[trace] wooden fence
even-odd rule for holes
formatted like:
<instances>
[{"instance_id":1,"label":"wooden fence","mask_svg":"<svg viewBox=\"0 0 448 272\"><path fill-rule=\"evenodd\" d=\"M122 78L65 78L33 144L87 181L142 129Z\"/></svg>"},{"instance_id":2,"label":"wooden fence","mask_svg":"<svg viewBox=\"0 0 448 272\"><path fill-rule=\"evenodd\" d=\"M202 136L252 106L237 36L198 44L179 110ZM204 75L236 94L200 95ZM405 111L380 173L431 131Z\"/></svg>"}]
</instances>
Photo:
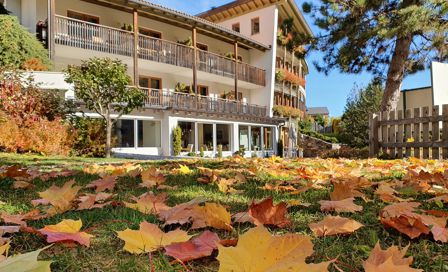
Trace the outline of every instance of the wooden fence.
<instances>
[{"instance_id":1,"label":"wooden fence","mask_svg":"<svg viewBox=\"0 0 448 272\"><path fill-rule=\"evenodd\" d=\"M448 159L448 104L441 107L438 106L408 109L404 112L401 110L397 111L383 112L371 115L369 121L370 156L374 157L382 153L394 158L413 157L428 159Z\"/></svg>"}]
</instances>

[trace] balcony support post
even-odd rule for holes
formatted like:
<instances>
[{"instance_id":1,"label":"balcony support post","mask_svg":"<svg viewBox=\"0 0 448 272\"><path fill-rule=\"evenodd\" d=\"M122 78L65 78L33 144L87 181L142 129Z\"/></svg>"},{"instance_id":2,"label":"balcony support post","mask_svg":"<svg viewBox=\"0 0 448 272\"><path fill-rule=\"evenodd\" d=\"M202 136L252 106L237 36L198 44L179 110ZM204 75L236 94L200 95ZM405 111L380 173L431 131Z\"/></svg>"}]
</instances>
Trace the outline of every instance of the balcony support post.
<instances>
[{"instance_id":1,"label":"balcony support post","mask_svg":"<svg viewBox=\"0 0 448 272\"><path fill-rule=\"evenodd\" d=\"M48 0L48 31L47 29L48 33L47 32L48 38L48 43L49 57L52 61L54 59L55 49L55 0Z\"/></svg>"},{"instance_id":2,"label":"balcony support post","mask_svg":"<svg viewBox=\"0 0 448 272\"><path fill-rule=\"evenodd\" d=\"M192 32L192 37L193 55L193 92L197 95L198 95L198 91L197 74L197 35L197 31L195 27L193 27Z\"/></svg>"},{"instance_id":3,"label":"balcony support post","mask_svg":"<svg viewBox=\"0 0 448 272\"><path fill-rule=\"evenodd\" d=\"M235 61L234 59L235 65L235 80L234 85L235 83L234 89L235 87L235 92L234 97L235 95L235 101L238 101L238 60L238 42L235 42L234 47L234 55Z\"/></svg>"},{"instance_id":4,"label":"balcony support post","mask_svg":"<svg viewBox=\"0 0 448 272\"><path fill-rule=\"evenodd\" d=\"M139 86L139 67L138 62L139 54L138 49L139 51L138 45L139 47L139 22L138 13L137 9L133 9L133 35L134 39L133 44L134 45L133 50L133 66L134 80L134 84L135 86Z\"/></svg>"}]
</instances>

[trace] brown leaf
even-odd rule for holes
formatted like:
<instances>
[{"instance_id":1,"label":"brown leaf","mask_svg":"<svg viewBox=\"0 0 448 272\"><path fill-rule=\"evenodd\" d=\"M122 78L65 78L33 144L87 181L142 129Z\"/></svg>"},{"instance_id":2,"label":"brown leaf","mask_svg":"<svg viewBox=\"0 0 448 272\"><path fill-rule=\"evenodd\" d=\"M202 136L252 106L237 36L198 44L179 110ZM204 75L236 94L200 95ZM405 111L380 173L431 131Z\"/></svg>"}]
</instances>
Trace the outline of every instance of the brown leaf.
<instances>
[{"instance_id":1,"label":"brown leaf","mask_svg":"<svg viewBox=\"0 0 448 272\"><path fill-rule=\"evenodd\" d=\"M404 257L409 246L406 247L402 250L395 246L393 246L385 250L382 250L378 242L375 247L372 251L369 257L363 264L363 266L366 272L418 272L424 270L418 269L414 269L409 267L413 261L413 257L404 258Z\"/></svg>"},{"instance_id":2,"label":"brown leaf","mask_svg":"<svg viewBox=\"0 0 448 272\"><path fill-rule=\"evenodd\" d=\"M149 214L159 214L170 209L165 203L167 195L163 193L156 196L151 192L149 192L144 194L137 198L132 196L132 200L136 202L134 203L124 202L124 205L129 208L136 210L142 213Z\"/></svg>"},{"instance_id":3,"label":"brown leaf","mask_svg":"<svg viewBox=\"0 0 448 272\"><path fill-rule=\"evenodd\" d=\"M94 181L93 181L87 185L86 184L86 188L96 188L96 193L102 192L106 190L113 191L115 187L117 177L115 176L106 176L102 178Z\"/></svg>"},{"instance_id":4,"label":"brown leaf","mask_svg":"<svg viewBox=\"0 0 448 272\"><path fill-rule=\"evenodd\" d=\"M179 224L182 225L187 223L190 222L190 218L191 216L187 213L190 211L198 204L207 201L203 198L196 198L188 202L180 204L166 210L162 211L161 210L158 214L159 218L163 221L165 221L165 225L175 224Z\"/></svg>"},{"instance_id":5,"label":"brown leaf","mask_svg":"<svg viewBox=\"0 0 448 272\"><path fill-rule=\"evenodd\" d=\"M42 199L39 203L47 202L54 206L48 210L47 213L53 215L58 213L62 213L68 210L72 207L72 202L75 198L78 192L82 188L79 186L74 186L75 182L74 180L70 180L63 185L63 187L59 187L55 185L51 186L48 190L38 193Z\"/></svg>"},{"instance_id":6,"label":"brown leaf","mask_svg":"<svg viewBox=\"0 0 448 272\"><path fill-rule=\"evenodd\" d=\"M398 203L386 206L380 213L382 217L396 217L403 214L408 213L414 212L416 208L420 207L420 203L416 202L401 202L403 203Z\"/></svg>"},{"instance_id":7,"label":"brown leaf","mask_svg":"<svg viewBox=\"0 0 448 272\"><path fill-rule=\"evenodd\" d=\"M26 189L33 188L34 186L34 185L28 182L19 180L15 180L17 181L14 181L13 185L13 189Z\"/></svg>"},{"instance_id":8,"label":"brown leaf","mask_svg":"<svg viewBox=\"0 0 448 272\"><path fill-rule=\"evenodd\" d=\"M158 169L154 168L149 168L141 173L141 175L142 183L138 186L144 187L150 189L159 185L163 184L166 180L164 176Z\"/></svg>"},{"instance_id":9,"label":"brown leaf","mask_svg":"<svg viewBox=\"0 0 448 272\"><path fill-rule=\"evenodd\" d=\"M76 210L85 210L98 208L102 208L112 203L110 202L104 202L107 200L113 197L115 195L111 194L102 192L101 193L95 194L85 194L85 195L78 198L79 203L78 205L78 209Z\"/></svg>"},{"instance_id":10,"label":"brown leaf","mask_svg":"<svg viewBox=\"0 0 448 272\"><path fill-rule=\"evenodd\" d=\"M292 222L286 217L287 213L287 203L282 202L274 206L272 198L268 198L258 203L252 203L249 209L249 214L254 220L254 224L258 226L261 225L271 225L280 227L284 227L290 224Z\"/></svg>"},{"instance_id":11,"label":"brown leaf","mask_svg":"<svg viewBox=\"0 0 448 272\"><path fill-rule=\"evenodd\" d=\"M26 220L37 220L43 218L43 215L41 215L39 210L33 210L25 214L23 214L11 215L5 212L1 212L0 218L6 223L10 224L14 224L22 226L27 226L27 224Z\"/></svg>"},{"instance_id":12,"label":"brown leaf","mask_svg":"<svg viewBox=\"0 0 448 272\"><path fill-rule=\"evenodd\" d=\"M309 226L313 233L320 237L324 236L328 236L340 234L347 234L352 233L363 226L362 224L354 220L348 218L344 218L339 216L327 216L321 221L317 223L313 223L309 225Z\"/></svg>"},{"instance_id":13,"label":"brown leaf","mask_svg":"<svg viewBox=\"0 0 448 272\"><path fill-rule=\"evenodd\" d=\"M328 212L328 211L345 212L349 212L353 213L355 212L362 211L364 207L355 204L353 201L356 200L353 198L343 199L345 200L335 201L328 201L324 200L320 201L319 202L321 206L321 211Z\"/></svg>"},{"instance_id":14,"label":"brown leaf","mask_svg":"<svg viewBox=\"0 0 448 272\"><path fill-rule=\"evenodd\" d=\"M217 244L218 244L220 240L217 234L209 231L205 231L200 235L193 238L186 242L177 243L165 246L166 255L170 256L180 261L185 262L197 259L204 257L210 256L214 250L218 248Z\"/></svg>"},{"instance_id":15,"label":"brown leaf","mask_svg":"<svg viewBox=\"0 0 448 272\"><path fill-rule=\"evenodd\" d=\"M330 194L330 198L332 201L336 201L343 200L349 198L359 197L364 198L364 194L356 190L355 189L353 184L348 182L343 181L339 181L334 183L334 188L332 192Z\"/></svg>"}]
</instances>

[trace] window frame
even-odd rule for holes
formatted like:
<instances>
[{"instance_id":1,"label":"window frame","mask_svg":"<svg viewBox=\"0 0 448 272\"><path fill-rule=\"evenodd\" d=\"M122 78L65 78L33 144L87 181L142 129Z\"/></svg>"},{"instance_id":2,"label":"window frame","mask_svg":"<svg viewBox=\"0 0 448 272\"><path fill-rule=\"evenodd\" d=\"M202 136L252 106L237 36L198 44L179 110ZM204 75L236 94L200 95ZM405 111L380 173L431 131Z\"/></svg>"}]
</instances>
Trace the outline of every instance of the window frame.
<instances>
[{"instance_id":1,"label":"window frame","mask_svg":"<svg viewBox=\"0 0 448 272\"><path fill-rule=\"evenodd\" d=\"M196 48L202 51L209 52L209 48L208 44L197 42L196 43ZM199 47L203 47L204 49L199 48Z\"/></svg>"},{"instance_id":2,"label":"window frame","mask_svg":"<svg viewBox=\"0 0 448 272\"><path fill-rule=\"evenodd\" d=\"M139 34L150 37L156 39L163 39L163 32L148 28L144 27L139 27ZM155 34L160 35L160 38L145 34L146 33L142 33L142 31L145 32L145 31L147 32L151 32Z\"/></svg>"},{"instance_id":3,"label":"window frame","mask_svg":"<svg viewBox=\"0 0 448 272\"><path fill-rule=\"evenodd\" d=\"M141 79L145 79L148 80L148 85L149 87L147 88L152 89L151 86L151 80L159 80L160 82L160 89L158 90L163 90L163 82L162 78L150 76L139 76L139 82Z\"/></svg>"},{"instance_id":4,"label":"window frame","mask_svg":"<svg viewBox=\"0 0 448 272\"><path fill-rule=\"evenodd\" d=\"M256 17L251 19L251 35L255 35L260 33L261 30L260 17ZM257 22L258 24L258 30L255 30L255 26Z\"/></svg>"},{"instance_id":5,"label":"window frame","mask_svg":"<svg viewBox=\"0 0 448 272\"><path fill-rule=\"evenodd\" d=\"M88 20L89 19L93 19L98 21L92 24L100 24L101 20L100 21L100 16L95 15L83 12L81 12L73 10L67 10L67 17L70 18L82 21L88 23L93 23ZM72 17L73 16L84 17L84 19L80 19ZM70 15L71 14L73 15Z\"/></svg>"},{"instance_id":6,"label":"window frame","mask_svg":"<svg viewBox=\"0 0 448 272\"><path fill-rule=\"evenodd\" d=\"M232 30L236 32L241 33L241 26L240 22L238 22L233 24L232 25ZM234 29L237 27L238 30Z\"/></svg>"}]
</instances>

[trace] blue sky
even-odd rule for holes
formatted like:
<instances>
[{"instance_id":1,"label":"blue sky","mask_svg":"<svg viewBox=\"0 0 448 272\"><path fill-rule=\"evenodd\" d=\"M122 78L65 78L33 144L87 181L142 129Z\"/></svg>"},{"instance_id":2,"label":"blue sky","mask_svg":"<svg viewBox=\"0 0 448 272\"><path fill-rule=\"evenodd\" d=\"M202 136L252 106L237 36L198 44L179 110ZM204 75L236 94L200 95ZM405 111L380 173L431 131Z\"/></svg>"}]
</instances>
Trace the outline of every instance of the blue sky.
<instances>
[{"instance_id":1,"label":"blue sky","mask_svg":"<svg viewBox=\"0 0 448 272\"><path fill-rule=\"evenodd\" d=\"M335 70L326 76L322 73L318 73L312 64L315 60L320 61L322 57L322 53L316 52L312 52L307 58L310 68L310 73L307 77L307 107L324 106L328 107L332 116L338 116L342 115L347 97L351 92L355 84L359 86L366 86L371 79L371 75L366 73L357 75L349 74L342 74ZM230 2L230 0L149 0L155 3L194 15L211 8L217 6ZM406 78L403 84L403 89L422 87L431 85L430 71L427 70ZM313 24L313 20L305 14L306 19L315 34L320 30ZM295 0L300 8L303 1Z\"/></svg>"}]
</instances>

